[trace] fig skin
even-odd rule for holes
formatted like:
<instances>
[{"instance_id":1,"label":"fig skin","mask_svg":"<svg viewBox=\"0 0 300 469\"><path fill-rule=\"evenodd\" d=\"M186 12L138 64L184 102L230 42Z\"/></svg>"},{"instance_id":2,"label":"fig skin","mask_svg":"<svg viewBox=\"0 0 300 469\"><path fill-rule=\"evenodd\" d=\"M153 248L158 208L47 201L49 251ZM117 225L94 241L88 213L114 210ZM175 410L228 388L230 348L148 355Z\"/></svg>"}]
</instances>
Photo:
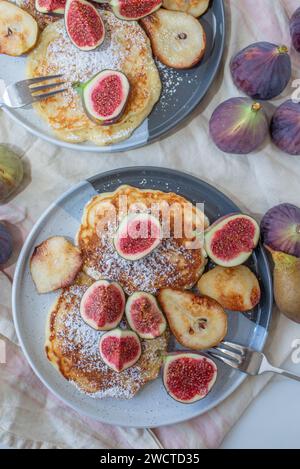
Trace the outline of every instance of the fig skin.
<instances>
[{"instance_id":1,"label":"fig skin","mask_svg":"<svg viewBox=\"0 0 300 469\"><path fill-rule=\"evenodd\" d=\"M292 40L293 45L297 52L300 52L300 8L298 8L294 13L291 18L290 21L290 32Z\"/></svg>"},{"instance_id":2,"label":"fig skin","mask_svg":"<svg viewBox=\"0 0 300 469\"><path fill-rule=\"evenodd\" d=\"M4 264L8 261L12 254L13 248L13 242L11 234L9 232L3 223L0 223L0 264Z\"/></svg>"},{"instance_id":3,"label":"fig skin","mask_svg":"<svg viewBox=\"0 0 300 469\"><path fill-rule=\"evenodd\" d=\"M274 251L267 246L265 247L271 252L274 263L274 295L276 303L280 311L291 320L300 324L300 287L299 289L300 281L300 259L281 252Z\"/></svg>"},{"instance_id":4,"label":"fig skin","mask_svg":"<svg viewBox=\"0 0 300 469\"><path fill-rule=\"evenodd\" d=\"M241 51L231 59L230 67L233 80L238 89L242 90L246 94L254 99L263 100L273 99L281 94L288 84L291 78L292 71L291 60L286 46L280 46L266 42L258 42L247 47Z\"/></svg>"},{"instance_id":5,"label":"fig skin","mask_svg":"<svg viewBox=\"0 0 300 469\"><path fill-rule=\"evenodd\" d=\"M248 154L259 148L265 140L269 132L269 125L267 117L260 103L254 103L247 98L238 97L229 99L218 106L212 115L209 125L210 130L210 134L214 142L219 149L226 153L239 154Z\"/></svg>"},{"instance_id":6,"label":"fig skin","mask_svg":"<svg viewBox=\"0 0 300 469\"><path fill-rule=\"evenodd\" d=\"M264 243L270 248L275 251L278 251L300 258L300 208L294 205L288 203L284 203L274 207L267 212L263 218L261 224L261 231Z\"/></svg>"},{"instance_id":7,"label":"fig skin","mask_svg":"<svg viewBox=\"0 0 300 469\"><path fill-rule=\"evenodd\" d=\"M284 152L293 156L300 155L300 103L293 102L292 100L288 100L276 109L271 122L271 134L272 140L277 147Z\"/></svg>"}]
</instances>

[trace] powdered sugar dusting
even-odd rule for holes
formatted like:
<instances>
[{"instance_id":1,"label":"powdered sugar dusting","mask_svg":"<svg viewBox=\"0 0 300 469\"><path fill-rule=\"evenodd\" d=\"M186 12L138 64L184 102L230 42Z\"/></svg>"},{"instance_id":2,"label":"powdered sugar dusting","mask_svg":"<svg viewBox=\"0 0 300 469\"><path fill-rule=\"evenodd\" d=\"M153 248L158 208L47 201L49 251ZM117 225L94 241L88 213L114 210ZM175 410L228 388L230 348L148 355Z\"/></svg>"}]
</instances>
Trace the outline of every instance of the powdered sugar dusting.
<instances>
[{"instance_id":1,"label":"powdered sugar dusting","mask_svg":"<svg viewBox=\"0 0 300 469\"><path fill-rule=\"evenodd\" d=\"M61 299L65 313L61 314L62 310L58 309L58 311L51 314L57 314L56 319L56 335L61 353L63 357L67 357L72 362L73 370L79 378L78 382L73 379L72 383L83 393L82 387L77 383L80 383L80 376L86 377L91 376L92 381L97 383L97 388L95 393L85 392L93 398L104 398L109 397L121 399L129 399L133 397L139 389L148 379L148 371L144 364L139 361L137 364L120 373L113 372L102 360L99 349L99 341L103 332L97 331L84 322L80 314L80 305L81 299L88 286L74 285L62 291ZM166 348L166 337L162 337L151 341L142 341L142 360L146 361L149 366L155 362L158 370L161 362L159 356ZM120 327L127 328L127 323L123 320Z\"/></svg>"},{"instance_id":2,"label":"powdered sugar dusting","mask_svg":"<svg viewBox=\"0 0 300 469\"><path fill-rule=\"evenodd\" d=\"M120 282L125 289L126 293L130 294L135 291L143 291L151 293L156 293L158 288L162 286L160 279L163 281L163 286L167 286L176 285L183 276L183 269L177 267L180 262L192 267L195 259L193 252L182 245L172 238L163 239L159 246L151 253L145 257L137 261L129 261L122 258L117 252L113 244L114 229L109 227L107 232L100 235L98 246L94 247L93 258L98 260L94 262L87 261L85 269L86 273L96 280L103 278ZM97 261L97 268L95 266Z\"/></svg>"},{"instance_id":3,"label":"powdered sugar dusting","mask_svg":"<svg viewBox=\"0 0 300 469\"><path fill-rule=\"evenodd\" d=\"M102 12L102 16L104 21L106 32L105 40L101 46L93 51L82 51L73 45L69 38L63 21L59 21L54 25L58 33L58 37L49 44L47 51L47 63L49 67L49 73L54 71L63 75L64 80L67 81L68 93L64 93L66 97L70 102L76 92L71 85L77 82L84 83L89 79L99 72L106 69L119 70L122 68L122 64L131 56L132 51L126 47L127 42L134 45L134 47L141 51L145 46L145 38L143 33L138 24L131 23L130 28L124 28L124 23L115 17L110 13ZM122 41L121 43L118 34L118 26L122 33Z\"/></svg>"}]
</instances>

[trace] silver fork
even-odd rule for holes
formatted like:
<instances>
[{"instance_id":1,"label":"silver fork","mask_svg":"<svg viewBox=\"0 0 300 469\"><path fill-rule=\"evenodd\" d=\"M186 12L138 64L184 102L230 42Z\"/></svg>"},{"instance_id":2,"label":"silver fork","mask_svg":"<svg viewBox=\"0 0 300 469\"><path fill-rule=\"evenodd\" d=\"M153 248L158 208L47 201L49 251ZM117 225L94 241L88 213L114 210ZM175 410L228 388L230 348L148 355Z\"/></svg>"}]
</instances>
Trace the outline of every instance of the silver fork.
<instances>
[{"instance_id":1,"label":"silver fork","mask_svg":"<svg viewBox=\"0 0 300 469\"><path fill-rule=\"evenodd\" d=\"M0 79L0 108L4 106L12 108L20 108L33 103L53 96L59 93L66 91L66 88L62 88L51 91L48 91L66 83L62 81L51 83L47 82L63 77L60 73L59 75L46 76L40 77L19 81L13 84L6 86L3 80Z\"/></svg>"},{"instance_id":2,"label":"silver fork","mask_svg":"<svg viewBox=\"0 0 300 469\"><path fill-rule=\"evenodd\" d=\"M272 366L269 362L264 354L240 345L226 341L221 343L222 346L215 347L213 350L219 352L218 354L210 350L207 353L213 357L236 369L237 369L249 375L256 376L268 372L276 373L295 380L300 381L300 376L282 369Z\"/></svg>"}]
</instances>

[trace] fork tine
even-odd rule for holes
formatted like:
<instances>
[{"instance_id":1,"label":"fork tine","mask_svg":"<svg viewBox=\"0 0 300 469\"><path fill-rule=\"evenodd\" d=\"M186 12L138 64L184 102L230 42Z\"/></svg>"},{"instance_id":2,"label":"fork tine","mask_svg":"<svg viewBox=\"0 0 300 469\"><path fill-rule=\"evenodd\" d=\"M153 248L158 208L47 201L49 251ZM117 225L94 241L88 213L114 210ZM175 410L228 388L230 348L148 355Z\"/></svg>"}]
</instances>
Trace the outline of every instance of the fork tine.
<instances>
[{"instance_id":1,"label":"fork tine","mask_svg":"<svg viewBox=\"0 0 300 469\"><path fill-rule=\"evenodd\" d=\"M225 355L234 359L240 364L242 361L242 355L238 354L228 350L221 347L215 347L215 351L216 350L224 354Z\"/></svg>"},{"instance_id":2,"label":"fork tine","mask_svg":"<svg viewBox=\"0 0 300 469\"><path fill-rule=\"evenodd\" d=\"M29 86L33 84L37 83L54 79L60 78L64 75L62 74L59 74L55 75L51 75L47 76L39 77L28 79L22 80L17 83L27 85Z\"/></svg>"},{"instance_id":3,"label":"fork tine","mask_svg":"<svg viewBox=\"0 0 300 469\"><path fill-rule=\"evenodd\" d=\"M238 369L239 366L237 362L233 360L229 359L226 358L222 356L209 351L207 353L213 357L223 362L229 366L233 368Z\"/></svg>"},{"instance_id":4,"label":"fork tine","mask_svg":"<svg viewBox=\"0 0 300 469\"><path fill-rule=\"evenodd\" d=\"M65 89L56 90L52 92L42 94L38 95L35 95L33 98L33 102L37 102L38 101L43 100L56 95L57 94L67 91L66 87Z\"/></svg>"},{"instance_id":5,"label":"fork tine","mask_svg":"<svg viewBox=\"0 0 300 469\"><path fill-rule=\"evenodd\" d=\"M49 89L54 88L61 85L63 85L67 82L57 82L59 83L55 83L47 85L48 84L35 87L31 87L30 89L31 93L34 93L39 91L43 91Z\"/></svg>"},{"instance_id":6,"label":"fork tine","mask_svg":"<svg viewBox=\"0 0 300 469\"><path fill-rule=\"evenodd\" d=\"M224 344L224 345L229 347L235 350L242 352L244 354L246 350L246 348L245 347L238 344L226 341L223 341L222 344Z\"/></svg>"}]
</instances>

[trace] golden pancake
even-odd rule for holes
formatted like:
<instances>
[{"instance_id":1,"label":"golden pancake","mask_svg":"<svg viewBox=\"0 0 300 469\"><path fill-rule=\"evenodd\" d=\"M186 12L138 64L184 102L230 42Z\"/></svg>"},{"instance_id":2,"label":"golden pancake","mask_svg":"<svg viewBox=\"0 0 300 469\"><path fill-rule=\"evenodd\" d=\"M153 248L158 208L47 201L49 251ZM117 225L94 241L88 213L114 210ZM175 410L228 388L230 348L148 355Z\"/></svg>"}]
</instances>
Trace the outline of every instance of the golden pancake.
<instances>
[{"instance_id":1,"label":"golden pancake","mask_svg":"<svg viewBox=\"0 0 300 469\"><path fill-rule=\"evenodd\" d=\"M93 329L84 322L80 314L80 302L83 295L93 281L84 274L79 274L74 285L63 290L49 314L46 332L46 351L48 359L61 373L66 379L74 383L80 390L97 398L112 397L122 399L132 398L147 382L157 377L162 363L162 358L167 349L169 333L167 330L161 337L151 340L142 340L142 355L135 365L119 373L112 370L102 360L99 350L99 341L102 333Z\"/></svg>"},{"instance_id":2,"label":"golden pancake","mask_svg":"<svg viewBox=\"0 0 300 469\"><path fill-rule=\"evenodd\" d=\"M168 286L187 289L193 287L203 272L206 264L206 257L204 253L201 237L195 238L195 229L208 227L208 221L202 212L178 194L151 190L143 190L125 185L118 188L115 192L102 194L94 197L85 207L80 228L77 234L77 242L83 257L83 269L85 273L96 280L104 278L119 282L128 295L136 291L145 291L151 293L155 293L161 288ZM162 213L171 206L169 233L164 238L158 247L147 256L137 261L128 261L121 257L114 248L113 238L119 221L128 210L134 210L138 205L141 211L151 213L162 221ZM191 236L187 235L182 225L190 227ZM175 215L178 208L181 218ZM158 208L160 213L152 212Z\"/></svg>"},{"instance_id":3,"label":"golden pancake","mask_svg":"<svg viewBox=\"0 0 300 469\"><path fill-rule=\"evenodd\" d=\"M58 138L73 143L90 141L98 145L109 145L129 138L132 133L144 120L150 113L154 105L158 101L161 91L161 83L158 71L152 57L152 52L149 40L144 32L137 22L128 22L120 20L108 11L101 11L106 28L106 38L103 44L97 49L89 52L81 51L72 44L65 30L64 20L60 20L47 26L42 33L38 44L27 60L27 74L28 78L59 73L64 75L68 88L66 92L38 103L36 109L52 128ZM131 86L131 90L124 114L117 123L107 126L102 126L90 120L84 112L80 97L71 84L75 82L85 82L103 69L121 70L127 77Z\"/></svg>"}]
</instances>

